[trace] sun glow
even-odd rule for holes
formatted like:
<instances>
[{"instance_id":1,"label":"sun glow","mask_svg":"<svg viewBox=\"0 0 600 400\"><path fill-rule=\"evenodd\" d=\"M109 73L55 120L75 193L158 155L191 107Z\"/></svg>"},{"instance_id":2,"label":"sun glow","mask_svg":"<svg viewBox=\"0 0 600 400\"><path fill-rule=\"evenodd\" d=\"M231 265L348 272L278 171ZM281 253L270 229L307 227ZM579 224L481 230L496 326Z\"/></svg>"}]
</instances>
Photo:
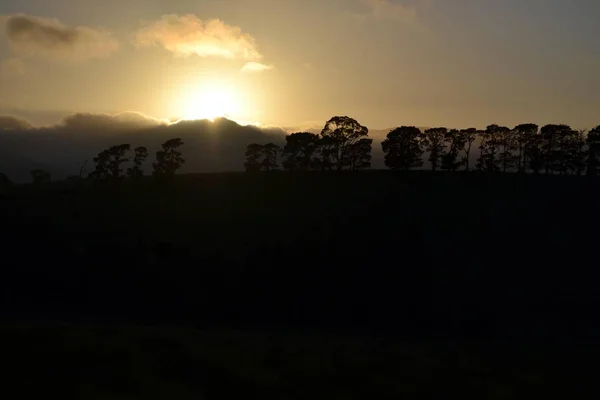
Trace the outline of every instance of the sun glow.
<instances>
[{"instance_id":1,"label":"sun glow","mask_svg":"<svg viewBox=\"0 0 600 400\"><path fill-rule=\"evenodd\" d=\"M242 110L241 97L239 93L233 88L223 84L215 83L211 83L197 87L192 90L181 101L180 108L183 119L190 120L207 119L212 121L217 118L222 117L233 119L240 115Z\"/></svg>"}]
</instances>

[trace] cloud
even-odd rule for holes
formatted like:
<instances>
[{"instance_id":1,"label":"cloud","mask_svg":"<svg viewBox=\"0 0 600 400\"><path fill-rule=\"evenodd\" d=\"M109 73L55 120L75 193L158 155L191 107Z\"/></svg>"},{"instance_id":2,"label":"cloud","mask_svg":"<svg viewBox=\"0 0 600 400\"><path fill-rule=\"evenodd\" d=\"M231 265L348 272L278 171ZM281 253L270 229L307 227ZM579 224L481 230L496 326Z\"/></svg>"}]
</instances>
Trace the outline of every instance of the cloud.
<instances>
[{"instance_id":1,"label":"cloud","mask_svg":"<svg viewBox=\"0 0 600 400\"><path fill-rule=\"evenodd\" d=\"M163 125L167 125L168 121L163 120L151 117L141 113L135 112L125 112L116 114L100 114L78 113L67 116L63 120L59 125L63 129L73 131L78 131L90 133L99 131L103 133L117 131L126 131Z\"/></svg>"},{"instance_id":2,"label":"cloud","mask_svg":"<svg viewBox=\"0 0 600 400\"><path fill-rule=\"evenodd\" d=\"M299 132L321 133L325 122L320 120L315 120L311 121L304 121L298 125L285 127L283 128L288 134Z\"/></svg>"},{"instance_id":3,"label":"cloud","mask_svg":"<svg viewBox=\"0 0 600 400\"><path fill-rule=\"evenodd\" d=\"M110 32L100 29L96 29L84 26L68 26L53 18L44 18L19 14L3 18L4 32L10 43L13 51L23 56L40 56L65 61L83 62L95 58L106 58L119 49L119 43Z\"/></svg>"},{"instance_id":4,"label":"cloud","mask_svg":"<svg viewBox=\"0 0 600 400\"><path fill-rule=\"evenodd\" d=\"M380 19L384 19L408 23L414 22L417 18L417 12L415 6L404 0L362 0L368 11L367 13L360 15L363 17L370 17Z\"/></svg>"},{"instance_id":5,"label":"cloud","mask_svg":"<svg viewBox=\"0 0 600 400\"><path fill-rule=\"evenodd\" d=\"M135 41L140 46L161 46L175 54L184 56L195 55L202 57L219 57L231 59L257 60L263 58L258 50L256 41L251 35L244 33L240 27L228 25L219 19L201 20L192 14L182 16L174 15L165 15L160 19L137 31Z\"/></svg>"},{"instance_id":6,"label":"cloud","mask_svg":"<svg viewBox=\"0 0 600 400\"><path fill-rule=\"evenodd\" d=\"M30 123L22 119L17 118L12 116L0 116L0 131L7 130L12 130L10 131L19 130L24 130L31 129L34 127Z\"/></svg>"},{"instance_id":7,"label":"cloud","mask_svg":"<svg viewBox=\"0 0 600 400\"><path fill-rule=\"evenodd\" d=\"M268 65L257 62L248 62L242 67L240 71L244 73L256 73L274 69L273 65Z\"/></svg>"},{"instance_id":8,"label":"cloud","mask_svg":"<svg viewBox=\"0 0 600 400\"><path fill-rule=\"evenodd\" d=\"M20 76L24 75L26 70L24 62L18 58L9 58L0 62L0 76Z\"/></svg>"},{"instance_id":9,"label":"cloud","mask_svg":"<svg viewBox=\"0 0 600 400\"><path fill-rule=\"evenodd\" d=\"M39 110L11 105L5 103L3 104L0 100L0 115L10 115L27 121L34 126L46 126L53 125L62 120L65 116L73 113L72 111L64 110Z\"/></svg>"},{"instance_id":10,"label":"cloud","mask_svg":"<svg viewBox=\"0 0 600 400\"><path fill-rule=\"evenodd\" d=\"M272 142L281 146L285 145L285 131L276 127L260 127L251 125L245 126L224 118L217 119L213 122L206 120L191 121L185 120L173 124L138 113L127 112L113 115L76 113L65 118L59 124L43 127L33 127L25 121L10 117L0 117L0 127L4 126L19 129L19 133L0 130L0 170L16 182L30 181L29 170L39 168L50 171L55 179L62 179L70 175L78 175L83 161L88 160L87 171L93 170L92 159L101 151L113 145L127 143L133 147L146 145L151 156L145 165L146 173L150 172L154 154L167 139L181 137L185 143L182 149L186 163L181 173L242 171L246 146L251 143L265 143Z\"/></svg>"}]
</instances>

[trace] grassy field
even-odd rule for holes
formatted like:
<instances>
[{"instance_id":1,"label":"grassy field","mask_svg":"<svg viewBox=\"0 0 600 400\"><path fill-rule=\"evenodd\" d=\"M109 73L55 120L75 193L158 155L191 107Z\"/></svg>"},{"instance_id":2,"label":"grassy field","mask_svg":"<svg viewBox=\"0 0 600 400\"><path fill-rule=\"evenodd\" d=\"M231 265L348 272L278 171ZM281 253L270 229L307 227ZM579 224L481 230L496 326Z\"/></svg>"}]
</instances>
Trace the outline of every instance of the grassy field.
<instances>
[{"instance_id":1,"label":"grassy field","mask_svg":"<svg viewBox=\"0 0 600 400\"><path fill-rule=\"evenodd\" d=\"M152 181L99 188L73 181L11 187L0 194L1 245L0 314L3 319L2 362L9 366L7 380L23 391L59 391L89 398L227 398L247 396L258 398L431 398L459 392L466 398L583 397L591 388L594 354L600 336L596 232L600 180L578 177L499 175L372 171L340 174L227 174L178 176L172 184L158 187Z\"/></svg>"},{"instance_id":2,"label":"grassy field","mask_svg":"<svg viewBox=\"0 0 600 400\"><path fill-rule=\"evenodd\" d=\"M170 186L155 186L152 181L104 188L80 186L75 182L58 182L45 187L17 186L0 197L2 224L4 312L113 317L138 317L144 321L192 320L204 324L319 326L392 329L401 324L404 334L446 336L549 338L595 338L599 332L595 322L597 263L595 226L600 222L600 214L595 212L600 181L581 177L456 174L417 172L405 174L385 171L374 171L351 174L227 174L179 176Z\"/></svg>"},{"instance_id":3,"label":"grassy field","mask_svg":"<svg viewBox=\"0 0 600 400\"><path fill-rule=\"evenodd\" d=\"M61 398L111 399L213 399L249 398L272 399L409 399L458 397L468 399L586 398L592 395L594 376L591 366L596 353L549 353L530 348L525 351L482 350L475 345L456 347L393 340L389 338L340 335L261 332L207 331L180 328L102 325L78 325L46 326L37 324L2 327L0 347L3 382L0 393L5 398L33 398L58 394ZM584 366L581 361L591 362Z\"/></svg>"}]
</instances>

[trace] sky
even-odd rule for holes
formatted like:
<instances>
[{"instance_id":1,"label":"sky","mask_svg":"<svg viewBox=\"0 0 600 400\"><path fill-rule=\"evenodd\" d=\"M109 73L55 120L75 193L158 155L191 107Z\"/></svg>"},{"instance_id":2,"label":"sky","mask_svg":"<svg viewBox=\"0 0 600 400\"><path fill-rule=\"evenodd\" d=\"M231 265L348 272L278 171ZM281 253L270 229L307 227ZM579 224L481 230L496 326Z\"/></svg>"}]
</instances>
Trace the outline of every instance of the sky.
<instances>
[{"instance_id":1,"label":"sky","mask_svg":"<svg viewBox=\"0 0 600 400\"><path fill-rule=\"evenodd\" d=\"M118 113L132 110L158 119L203 118L225 115L235 120L300 130L321 126L333 115L349 115L370 128L382 129L403 125L483 128L492 123L512 126L522 123L567 123L576 128L590 128L600 124L600 25L596 21L600 11L598 0L173 0L3 0L0 4L0 115L19 115L35 123L45 123L70 113Z\"/></svg>"}]
</instances>

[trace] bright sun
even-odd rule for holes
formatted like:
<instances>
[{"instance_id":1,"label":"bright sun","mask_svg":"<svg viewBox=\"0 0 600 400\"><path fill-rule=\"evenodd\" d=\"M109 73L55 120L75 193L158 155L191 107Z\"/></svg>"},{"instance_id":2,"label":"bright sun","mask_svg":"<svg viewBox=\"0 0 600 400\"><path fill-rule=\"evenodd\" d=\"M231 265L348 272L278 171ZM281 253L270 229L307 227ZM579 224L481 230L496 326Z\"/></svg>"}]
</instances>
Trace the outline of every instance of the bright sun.
<instances>
[{"instance_id":1,"label":"bright sun","mask_svg":"<svg viewBox=\"0 0 600 400\"><path fill-rule=\"evenodd\" d=\"M222 84L212 83L197 87L190 91L188 95L181 100L181 105L182 115L184 119L206 119L213 120L220 117L234 118L239 115L241 110L240 97L237 91L233 88Z\"/></svg>"}]
</instances>

